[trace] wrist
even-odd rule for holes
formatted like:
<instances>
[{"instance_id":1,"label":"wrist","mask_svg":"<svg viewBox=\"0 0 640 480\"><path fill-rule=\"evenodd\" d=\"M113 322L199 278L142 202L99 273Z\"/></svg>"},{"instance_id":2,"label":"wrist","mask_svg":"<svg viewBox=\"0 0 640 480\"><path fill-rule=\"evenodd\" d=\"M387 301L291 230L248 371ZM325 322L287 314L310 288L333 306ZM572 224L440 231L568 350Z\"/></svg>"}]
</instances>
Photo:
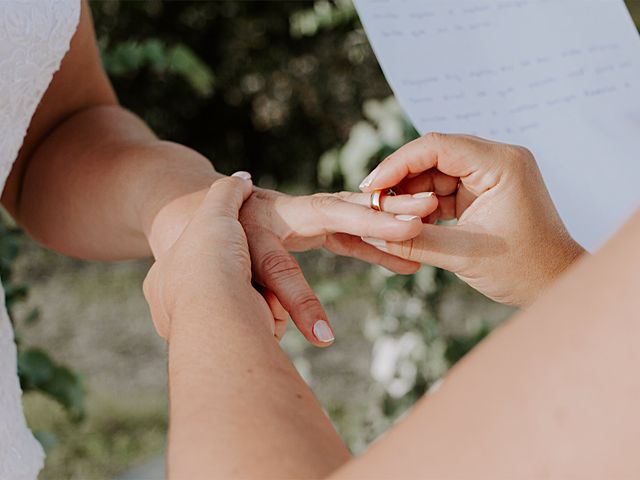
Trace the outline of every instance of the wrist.
<instances>
[{"instance_id":1,"label":"wrist","mask_svg":"<svg viewBox=\"0 0 640 480\"><path fill-rule=\"evenodd\" d=\"M138 189L134 203L139 227L144 234L154 254L164 251L168 245L172 245L179 236L204 197L204 192L217 180L224 176L216 172L209 160L195 151L181 145L163 141L157 141L152 144L136 147L135 155L145 166L145 171L139 174L147 179L143 187Z\"/></svg>"},{"instance_id":2,"label":"wrist","mask_svg":"<svg viewBox=\"0 0 640 480\"><path fill-rule=\"evenodd\" d=\"M226 328L232 324L241 321L245 323L255 321L268 327L271 317L269 309L260 295L246 279L234 278L233 274L225 277L224 285L212 286L206 290L200 287L176 292L168 313L169 320L168 337L172 338L176 333L188 331L208 331L213 328L217 330ZM202 296L203 291L208 293Z\"/></svg>"},{"instance_id":3,"label":"wrist","mask_svg":"<svg viewBox=\"0 0 640 480\"><path fill-rule=\"evenodd\" d=\"M152 252L155 258L159 258L162 254L169 250L180 236L188 224L195 212L202 202L209 187L205 187L197 191L180 196L171 200L159 209L150 222L150 226L147 230L146 237Z\"/></svg>"},{"instance_id":4,"label":"wrist","mask_svg":"<svg viewBox=\"0 0 640 480\"><path fill-rule=\"evenodd\" d=\"M571 237L567 233L567 238L564 243L555 269L551 273L550 281L554 281L560 277L567 270L580 260L580 258L588 252Z\"/></svg>"},{"instance_id":5,"label":"wrist","mask_svg":"<svg viewBox=\"0 0 640 480\"><path fill-rule=\"evenodd\" d=\"M144 293L157 333L167 341L171 338L173 330L189 319L195 322L205 319L224 310L233 310L235 305L244 304L251 305L251 285L247 286L243 279L234 280L234 274L226 275L224 284L211 282L207 285L193 285L190 281L180 280L176 282L167 276L167 272L158 270L156 263L148 274L143 285ZM234 289L228 286L233 285Z\"/></svg>"},{"instance_id":6,"label":"wrist","mask_svg":"<svg viewBox=\"0 0 640 480\"><path fill-rule=\"evenodd\" d=\"M585 254L586 250L581 246L567 233L556 246L546 250L548 254L553 255L544 264L545 268L541 270L538 282L532 286L521 306L526 306L532 303L549 287Z\"/></svg>"}]
</instances>

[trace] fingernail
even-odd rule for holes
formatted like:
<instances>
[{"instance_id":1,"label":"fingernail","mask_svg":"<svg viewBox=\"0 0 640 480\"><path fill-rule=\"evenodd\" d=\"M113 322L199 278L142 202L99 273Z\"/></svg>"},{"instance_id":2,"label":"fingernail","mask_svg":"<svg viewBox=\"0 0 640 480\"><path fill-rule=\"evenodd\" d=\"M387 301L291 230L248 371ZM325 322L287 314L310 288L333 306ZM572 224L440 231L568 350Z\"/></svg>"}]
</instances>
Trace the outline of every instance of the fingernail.
<instances>
[{"instance_id":1,"label":"fingernail","mask_svg":"<svg viewBox=\"0 0 640 480\"><path fill-rule=\"evenodd\" d=\"M359 187L362 190L367 188L371 186L377 174L379 167L376 167L362 182Z\"/></svg>"},{"instance_id":2,"label":"fingernail","mask_svg":"<svg viewBox=\"0 0 640 480\"><path fill-rule=\"evenodd\" d=\"M409 222L409 221L413 221L419 219L420 217L413 215L396 215L395 217L397 220Z\"/></svg>"},{"instance_id":3,"label":"fingernail","mask_svg":"<svg viewBox=\"0 0 640 480\"><path fill-rule=\"evenodd\" d=\"M320 341L324 343L329 343L334 341L335 339L334 335L327 322L323 320L318 320L313 327L313 333L316 338Z\"/></svg>"},{"instance_id":4,"label":"fingernail","mask_svg":"<svg viewBox=\"0 0 640 480\"><path fill-rule=\"evenodd\" d=\"M384 240L375 238L367 237L361 237L362 241L382 251L386 252L388 251L387 242Z\"/></svg>"},{"instance_id":5,"label":"fingernail","mask_svg":"<svg viewBox=\"0 0 640 480\"><path fill-rule=\"evenodd\" d=\"M251 180L252 177L250 173L245 171L239 171L233 174L232 173L232 177L237 177L246 180Z\"/></svg>"},{"instance_id":6,"label":"fingernail","mask_svg":"<svg viewBox=\"0 0 640 480\"><path fill-rule=\"evenodd\" d=\"M418 199L429 198L434 196L434 192L420 192L422 193L417 193L413 195L413 198Z\"/></svg>"}]
</instances>

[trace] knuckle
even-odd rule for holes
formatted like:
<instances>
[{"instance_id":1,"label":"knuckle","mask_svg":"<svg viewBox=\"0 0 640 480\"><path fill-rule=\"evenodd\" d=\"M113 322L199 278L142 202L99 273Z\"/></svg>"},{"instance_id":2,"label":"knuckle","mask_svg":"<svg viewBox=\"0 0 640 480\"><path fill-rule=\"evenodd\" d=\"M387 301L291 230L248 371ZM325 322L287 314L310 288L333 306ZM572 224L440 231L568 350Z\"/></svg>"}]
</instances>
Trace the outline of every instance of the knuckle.
<instances>
[{"instance_id":1,"label":"knuckle","mask_svg":"<svg viewBox=\"0 0 640 480\"><path fill-rule=\"evenodd\" d=\"M343 201L349 201L355 195L351 192L341 191L342 192L337 192L333 194L332 195Z\"/></svg>"},{"instance_id":2,"label":"knuckle","mask_svg":"<svg viewBox=\"0 0 640 480\"><path fill-rule=\"evenodd\" d=\"M515 146L512 146L514 153L528 160L533 160L534 157L532 152L527 148L523 146L517 145L513 145Z\"/></svg>"},{"instance_id":3,"label":"knuckle","mask_svg":"<svg viewBox=\"0 0 640 480\"><path fill-rule=\"evenodd\" d=\"M231 187L241 184L241 180L239 178L231 176L229 176L221 179L217 182L214 183L214 185L218 184L221 188L226 186Z\"/></svg>"},{"instance_id":4,"label":"knuckle","mask_svg":"<svg viewBox=\"0 0 640 480\"><path fill-rule=\"evenodd\" d=\"M303 310L304 311L309 311L309 309L315 309L319 307L320 303L316 296L312 292L305 290L298 293L294 294L293 299L293 303L295 307Z\"/></svg>"},{"instance_id":5,"label":"knuckle","mask_svg":"<svg viewBox=\"0 0 640 480\"><path fill-rule=\"evenodd\" d=\"M427 142L434 143L439 143L445 138L445 134L443 134L439 132L427 132L423 137Z\"/></svg>"},{"instance_id":6,"label":"knuckle","mask_svg":"<svg viewBox=\"0 0 640 480\"><path fill-rule=\"evenodd\" d=\"M237 184L236 183L239 179L232 177L225 177L216 181L210 186L209 191L211 193L218 191L227 189L236 188Z\"/></svg>"},{"instance_id":7,"label":"knuckle","mask_svg":"<svg viewBox=\"0 0 640 480\"><path fill-rule=\"evenodd\" d=\"M263 255L259 263L263 276L271 279L277 281L294 277L299 273L299 267L296 261L288 252L280 251L270 251Z\"/></svg>"},{"instance_id":8,"label":"knuckle","mask_svg":"<svg viewBox=\"0 0 640 480\"><path fill-rule=\"evenodd\" d=\"M316 194L311 197L310 202L313 209L320 211L330 210L338 205L341 201L338 197L330 194Z\"/></svg>"},{"instance_id":9,"label":"knuckle","mask_svg":"<svg viewBox=\"0 0 640 480\"><path fill-rule=\"evenodd\" d=\"M536 161L534 156L532 152L525 147L517 145L510 145L506 147L507 149L507 155L514 167L518 169L525 170L529 169L531 167L536 165Z\"/></svg>"}]
</instances>

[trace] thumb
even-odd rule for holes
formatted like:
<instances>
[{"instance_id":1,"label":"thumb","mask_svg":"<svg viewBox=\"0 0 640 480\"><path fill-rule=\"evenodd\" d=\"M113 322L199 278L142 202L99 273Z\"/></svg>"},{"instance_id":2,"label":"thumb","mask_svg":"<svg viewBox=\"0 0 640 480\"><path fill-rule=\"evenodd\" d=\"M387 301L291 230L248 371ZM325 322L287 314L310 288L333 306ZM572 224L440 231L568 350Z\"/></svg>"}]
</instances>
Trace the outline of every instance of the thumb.
<instances>
[{"instance_id":1,"label":"thumb","mask_svg":"<svg viewBox=\"0 0 640 480\"><path fill-rule=\"evenodd\" d=\"M253 186L251 179L251 175L247 172L236 172L230 177L223 178L213 183L206 195L200 208L200 212L208 218L223 217L229 217L237 219L239 211L246 199L251 195Z\"/></svg>"},{"instance_id":2,"label":"thumb","mask_svg":"<svg viewBox=\"0 0 640 480\"><path fill-rule=\"evenodd\" d=\"M431 265L440 268L456 273L461 273L476 259L496 256L505 252L506 245L503 239L495 235L484 232L471 226L463 225L450 226L425 224L420 235L412 239L401 242L387 242L381 239L363 238L364 241L383 251L405 259Z\"/></svg>"}]
</instances>

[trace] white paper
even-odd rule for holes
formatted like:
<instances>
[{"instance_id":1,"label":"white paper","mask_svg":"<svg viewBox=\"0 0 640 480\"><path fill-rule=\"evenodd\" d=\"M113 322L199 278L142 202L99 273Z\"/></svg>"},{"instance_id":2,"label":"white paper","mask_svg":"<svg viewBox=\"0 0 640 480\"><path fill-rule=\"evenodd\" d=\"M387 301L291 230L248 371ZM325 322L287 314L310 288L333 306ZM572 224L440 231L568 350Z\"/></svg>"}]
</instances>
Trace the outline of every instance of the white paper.
<instances>
[{"instance_id":1,"label":"white paper","mask_svg":"<svg viewBox=\"0 0 640 480\"><path fill-rule=\"evenodd\" d=\"M431 131L469 133L504 142L525 145L534 152L560 214L574 237L591 250L607 239L640 204L640 37L622 0L478 0L474 1L406 0L356 0L357 9L381 66L399 101L420 133Z\"/></svg>"}]
</instances>

